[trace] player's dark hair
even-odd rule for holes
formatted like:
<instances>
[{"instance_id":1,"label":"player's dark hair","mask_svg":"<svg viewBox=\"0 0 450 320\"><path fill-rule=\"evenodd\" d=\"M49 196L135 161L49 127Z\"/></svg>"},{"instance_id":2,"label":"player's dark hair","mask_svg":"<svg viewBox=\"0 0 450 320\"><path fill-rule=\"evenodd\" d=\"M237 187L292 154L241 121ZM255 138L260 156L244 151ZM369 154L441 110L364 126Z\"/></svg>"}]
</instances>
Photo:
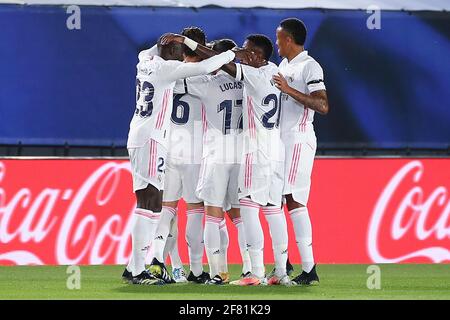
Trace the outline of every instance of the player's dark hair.
<instances>
[{"instance_id":1,"label":"player's dark hair","mask_svg":"<svg viewBox=\"0 0 450 320\"><path fill-rule=\"evenodd\" d=\"M284 20L280 22L280 27L285 31L293 38L295 43L299 45L304 45L306 39L307 31L305 24L300 20L295 18L289 18Z\"/></svg>"},{"instance_id":2,"label":"player's dark hair","mask_svg":"<svg viewBox=\"0 0 450 320\"><path fill-rule=\"evenodd\" d=\"M222 53L232 49L236 47L237 45L233 40L229 39L221 39L214 41L214 43L212 49L217 52L220 53Z\"/></svg>"},{"instance_id":3,"label":"player's dark hair","mask_svg":"<svg viewBox=\"0 0 450 320\"><path fill-rule=\"evenodd\" d=\"M264 53L264 57L267 61L271 58L274 49L272 41L266 36L261 34L254 34L247 36L247 40L252 42L255 46L262 49Z\"/></svg>"},{"instance_id":4,"label":"player's dark hair","mask_svg":"<svg viewBox=\"0 0 450 320\"><path fill-rule=\"evenodd\" d=\"M157 46L159 51L160 56L165 59L174 60L182 60L182 45L176 42L171 42L164 45L161 44L162 39L165 35L169 35L167 33L160 36L157 42Z\"/></svg>"},{"instance_id":5,"label":"player's dark hair","mask_svg":"<svg viewBox=\"0 0 450 320\"><path fill-rule=\"evenodd\" d=\"M183 29L181 35L182 35L192 40L193 40L202 45L205 45L206 41L206 36L204 32L201 28L192 26ZM196 56L196 53L190 49L186 46L184 46L184 54L191 57Z\"/></svg>"}]
</instances>

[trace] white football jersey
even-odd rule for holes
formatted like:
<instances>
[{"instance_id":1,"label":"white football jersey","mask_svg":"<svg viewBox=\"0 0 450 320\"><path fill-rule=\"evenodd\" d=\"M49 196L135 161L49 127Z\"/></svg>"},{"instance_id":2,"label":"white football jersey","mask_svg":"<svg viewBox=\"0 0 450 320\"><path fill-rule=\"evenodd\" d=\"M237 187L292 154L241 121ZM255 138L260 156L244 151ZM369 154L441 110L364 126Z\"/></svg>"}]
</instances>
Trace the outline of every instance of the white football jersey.
<instances>
[{"instance_id":1,"label":"white football jersey","mask_svg":"<svg viewBox=\"0 0 450 320\"><path fill-rule=\"evenodd\" d=\"M178 160L186 164L200 164L202 156L203 132L203 127L201 114L202 112L202 101L197 97L189 94L177 93L177 87L180 82L183 87L185 81L177 81L174 91L175 93L173 97L173 106L170 119L170 137L169 142L168 157Z\"/></svg>"},{"instance_id":2,"label":"white football jersey","mask_svg":"<svg viewBox=\"0 0 450 320\"><path fill-rule=\"evenodd\" d=\"M243 84L227 74L220 70L216 75L209 75L194 77L186 79L186 89L189 94L196 96L202 101L203 136L203 156L216 162L223 163L239 163L241 154L241 144L242 120Z\"/></svg>"},{"instance_id":3,"label":"white football jersey","mask_svg":"<svg viewBox=\"0 0 450 320\"><path fill-rule=\"evenodd\" d=\"M171 115L173 100L173 90L176 80L209 73L219 68L223 65L233 60L235 56L233 52L229 51L197 63L184 63L179 61L171 60L167 61L156 55L151 55L153 48L140 53L137 67L136 88L136 107L134 115L131 121L127 144L127 148L134 148L143 146L149 139L153 139L157 141L167 148L168 138L169 119Z\"/></svg>"},{"instance_id":4,"label":"white football jersey","mask_svg":"<svg viewBox=\"0 0 450 320\"><path fill-rule=\"evenodd\" d=\"M323 71L318 62L308 55L308 51L303 51L289 62L286 58L280 63L279 68L280 73L285 77L289 85L299 91L305 94L309 94L318 90L325 90ZM288 95L282 93L281 109L282 107L281 120L281 131L282 138L290 133L301 133L314 132L313 124L314 114L313 110L304 106Z\"/></svg>"},{"instance_id":5,"label":"white football jersey","mask_svg":"<svg viewBox=\"0 0 450 320\"><path fill-rule=\"evenodd\" d=\"M284 158L284 153L283 144L281 140L279 124L280 122L280 91L275 86L272 77L278 73L278 67L269 61L269 64L259 68L255 68L247 65L237 64L237 78L241 75L244 83L243 124L244 135L243 138L243 150L244 154L259 151L269 160L282 161Z\"/></svg>"}]
</instances>

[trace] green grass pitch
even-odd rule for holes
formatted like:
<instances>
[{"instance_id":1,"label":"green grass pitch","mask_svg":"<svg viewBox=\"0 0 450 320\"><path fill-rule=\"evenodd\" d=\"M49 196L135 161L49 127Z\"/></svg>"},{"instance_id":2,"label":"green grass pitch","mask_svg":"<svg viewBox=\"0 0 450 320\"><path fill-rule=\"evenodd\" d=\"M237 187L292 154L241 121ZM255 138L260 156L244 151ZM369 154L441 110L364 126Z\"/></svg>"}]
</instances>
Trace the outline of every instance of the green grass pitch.
<instances>
[{"instance_id":1,"label":"green grass pitch","mask_svg":"<svg viewBox=\"0 0 450 320\"><path fill-rule=\"evenodd\" d=\"M212 299L222 300L245 299L261 299L265 300L276 299L431 299L450 299L450 264L433 265L405 264L402 265L379 265L381 272L381 289L367 289L367 280L370 275L367 272L367 265L319 265L317 269L322 282L318 286L304 287L261 286L255 287L239 287L230 285L212 286L193 284L179 284L160 286L140 286L123 284L120 279L124 266L81 266L81 289L69 290L66 285L68 277L66 266L28 266L0 267L0 299L159 299L166 299L170 300L183 299L201 300ZM240 271L240 265L230 265L231 280L238 278ZM300 266L295 265L295 275L300 270ZM267 266L267 271L271 270L272 266Z\"/></svg>"}]
</instances>

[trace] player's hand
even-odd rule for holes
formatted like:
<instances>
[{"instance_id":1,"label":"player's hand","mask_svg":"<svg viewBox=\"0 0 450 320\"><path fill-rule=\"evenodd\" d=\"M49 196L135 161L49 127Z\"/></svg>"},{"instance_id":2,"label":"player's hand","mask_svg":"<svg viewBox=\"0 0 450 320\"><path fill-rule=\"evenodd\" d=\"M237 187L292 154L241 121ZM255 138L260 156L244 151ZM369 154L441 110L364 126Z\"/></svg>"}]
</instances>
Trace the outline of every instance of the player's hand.
<instances>
[{"instance_id":1,"label":"player's hand","mask_svg":"<svg viewBox=\"0 0 450 320\"><path fill-rule=\"evenodd\" d=\"M258 68L268 64L268 62L264 59L260 58L257 56L255 56L253 60L249 65L253 67Z\"/></svg>"},{"instance_id":2,"label":"player's hand","mask_svg":"<svg viewBox=\"0 0 450 320\"><path fill-rule=\"evenodd\" d=\"M251 62L256 59L255 54L252 52L248 50L236 47L231 50L235 53L235 57L239 60L242 61Z\"/></svg>"},{"instance_id":3,"label":"player's hand","mask_svg":"<svg viewBox=\"0 0 450 320\"><path fill-rule=\"evenodd\" d=\"M165 34L161 39L161 45L166 45L172 42L184 43L184 36L177 34L171 33L167 33L169 34Z\"/></svg>"},{"instance_id":4,"label":"player's hand","mask_svg":"<svg viewBox=\"0 0 450 320\"><path fill-rule=\"evenodd\" d=\"M290 87L287 81L284 76L280 73L278 71L278 75L274 75L272 78L275 83L275 85L281 92L286 93L290 88Z\"/></svg>"}]
</instances>

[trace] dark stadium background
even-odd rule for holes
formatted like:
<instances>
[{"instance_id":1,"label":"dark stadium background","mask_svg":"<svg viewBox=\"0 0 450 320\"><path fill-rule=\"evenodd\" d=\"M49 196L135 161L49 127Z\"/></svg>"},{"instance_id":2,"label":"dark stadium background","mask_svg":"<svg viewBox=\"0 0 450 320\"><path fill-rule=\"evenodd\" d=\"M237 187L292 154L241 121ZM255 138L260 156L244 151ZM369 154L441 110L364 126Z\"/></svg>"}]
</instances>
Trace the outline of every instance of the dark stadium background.
<instances>
[{"instance_id":1,"label":"dark stadium background","mask_svg":"<svg viewBox=\"0 0 450 320\"><path fill-rule=\"evenodd\" d=\"M31 155L54 156L127 156L125 147L129 124L134 108L134 78L138 52L154 44L159 35L165 32L179 32L184 26L197 25L206 31L209 40L226 37L234 39L240 45L248 33L263 33L275 40L275 30L280 20L286 17L298 17L305 21L309 31L306 48L323 66L331 110L326 117L315 115L315 126L319 144L318 155L430 155L445 156L450 153L450 72L449 53L450 21L448 12L430 11L382 11L380 30L369 30L365 24L370 14L363 10L302 9L303 10L198 8L82 7L82 30L69 30L64 26L68 15L64 6L32 6L0 5L0 144L0 156ZM281 62L275 51L273 62Z\"/></svg>"}]
</instances>

